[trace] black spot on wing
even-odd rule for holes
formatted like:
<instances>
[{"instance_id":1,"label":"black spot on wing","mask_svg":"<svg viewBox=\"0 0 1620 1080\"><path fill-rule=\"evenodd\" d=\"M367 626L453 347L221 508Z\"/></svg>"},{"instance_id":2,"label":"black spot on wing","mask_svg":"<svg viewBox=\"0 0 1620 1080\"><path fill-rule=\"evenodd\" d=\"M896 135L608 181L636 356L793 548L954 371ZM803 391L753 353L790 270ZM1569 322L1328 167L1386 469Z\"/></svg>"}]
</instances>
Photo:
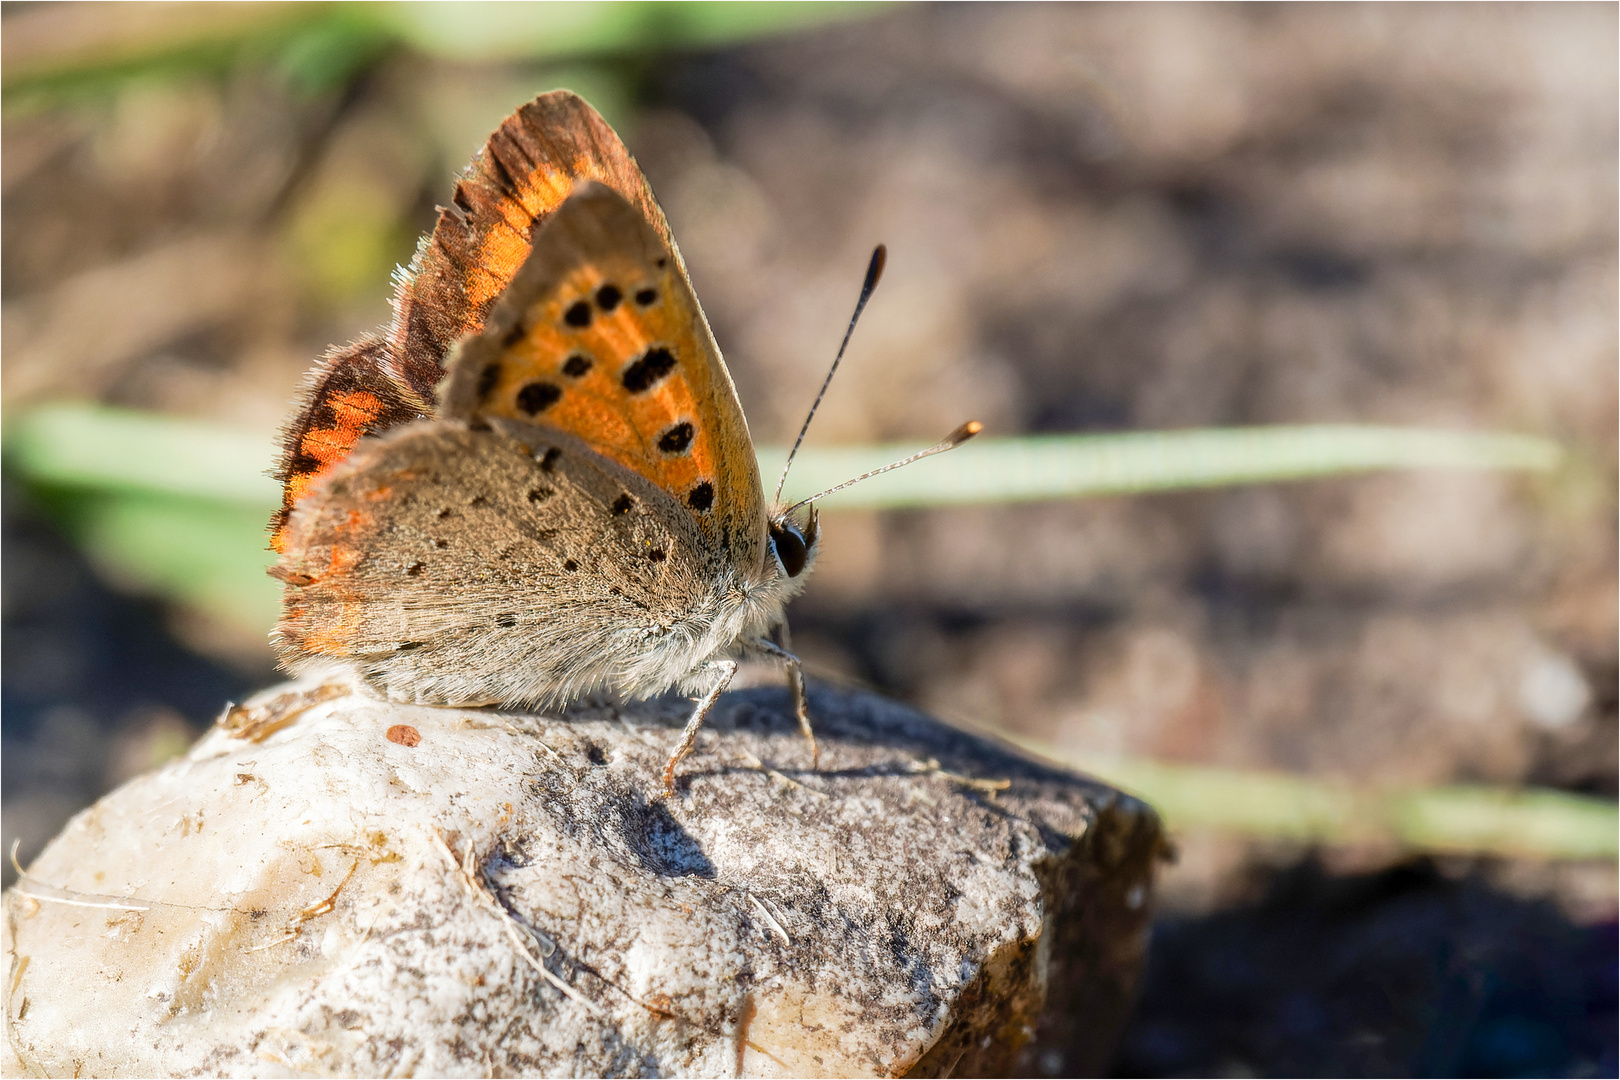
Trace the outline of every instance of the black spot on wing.
<instances>
[{"instance_id":1,"label":"black spot on wing","mask_svg":"<svg viewBox=\"0 0 1620 1080\"><path fill-rule=\"evenodd\" d=\"M622 291L615 285L609 283L601 286L596 295L596 302L604 313L611 313L621 303L623 296Z\"/></svg>"},{"instance_id":2,"label":"black spot on wing","mask_svg":"<svg viewBox=\"0 0 1620 1080\"><path fill-rule=\"evenodd\" d=\"M712 508L714 497L714 487L709 481L702 481L694 486L687 494L687 502L689 507L699 512L705 512Z\"/></svg>"},{"instance_id":3,"label":"black spot on wing","mask_svg":"<svg viewBox=\"0 0 1620 1080\"><path fill-rule=\"evenodd\" d=\"M564 363L561 370L566 375L572 378L578 378L588 373L593 365L591 358L585 355L577 353L570 356Z\"/></svg>"},{"instance_id":4,"label":"black spot on wing","mask_svg":"<svg viewBox=\"0 0 1620 1080\"><path fill-rule=\"evenodd\" d=\"M562 455L561 449L554 447L550 447L545 450L538 463L541 470L547 472L551 472Z\"/></svg>"},{"instance_id":5,"label":"black spot on wing","mask_svg":"<svg viewBox=\"0 0 1620 1080\"><path fill-rule=\"evenodd\" d=\"M676 368L677 362L673 353L665 346L656 346L625 368L622 375L622 385L632 393L642 393L654 386Z\"/></svg>"},{"instance_id":6,"label":"black spot on wing","mask_svg":"<svg viewBox=\"0 0 1620 1080\"><path fill-rule=\"evenodd\" d=\"M562 395L561 389L554 384L542 381L535 381L527 384L520 389L517 395L517 404L527 414L533 416L554 405Z\"/></svg>"},{"instance_id":7,"label":"black spot on wing","mask_svg":"<svg viewBox=\"0 0 1620 1080\"><path fill-rule=\"evenodd\" d=\"M589 303L583 299L571 305L564 314L564 321L569 325L576 328L584 328L589 326L592 318L592 313Z\"/></svg>"},{"instance_id":8,"label":"black spot on wing","mask_svg":"<svg viewBox=\"0 0 1620 1080\"><path fill-rule=\"evenodd\" d=\"M641 289L635 293L635 300L637 304L643 307L649 307L657 300L658 294L656 289L650 287Z\"/></svg>"},{"instance_id":9,"label":"black spot on wing","mask_svg":"<svg viewBox=\"0 0 1620 1080\"><path fill-rule=\"evenodd\" d=\"M614 502L611 507L611 511L614 516L621 516L629 512L634 504L634 499L626 493L622 493Z\"/></svg>"},{"instance_id":10,"label":"black spot on wing","mask_svg":"<svg viewBox=\"0 0 1620 1080\"><path fill-rule=\"evenodd\" d=\"M658 449L663 453L672 455L681 453L688 449L693 439L695 429L691 423L682 421L665 431L658 441Z\"/></svg>"}]
</instances>

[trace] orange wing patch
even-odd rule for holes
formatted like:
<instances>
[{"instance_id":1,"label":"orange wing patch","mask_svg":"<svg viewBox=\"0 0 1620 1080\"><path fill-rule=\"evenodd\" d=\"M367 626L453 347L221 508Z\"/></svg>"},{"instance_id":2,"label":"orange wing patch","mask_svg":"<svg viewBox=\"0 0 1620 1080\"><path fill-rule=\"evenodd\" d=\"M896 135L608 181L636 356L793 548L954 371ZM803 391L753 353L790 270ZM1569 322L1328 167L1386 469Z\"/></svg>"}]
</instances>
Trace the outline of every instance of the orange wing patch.
<instances>
[{"instance_id":1,"label":"orange wing patch","mask_svg":"<svg viewBox=\"0 0 1620 1080\"><path fill-rule=\"evenodd\" d=\"M284 592L282 617L275 636L303 653L338 658L353 656L353 644L368 612L369 601L350 588L348 578L366 558L364 533L376 525L369 511L353 508L343 511L316 504L308 508L307 514L292 519L284 528L284 559L271 574L297 587ZM302 588L318 584L331 602L311 609Z\"/></svg>"},{"instance_id":2,"label":"orange wing patch","mask_svg":"<svg viewBox=\"0 0 1620 1080\"><path fill-rule=\"evenodd\" d=\"M481 413L544 423L580 436L599 452L655 482L702 515L713 507L717 457L713 429L703 403L716 392L703 361L705 347L691 332L689 315L675 298L670 271L626 263L580 267L557 292L531 309L531 325L507 346L504 358L481 371Z\"/></svg>"},{"instance_id":3,"label":"orange wing patch","mask_svg":"<svg viewBox=\"0 0 1620 1080\"><path fill-rule=\"evenodd\" d=\"M489 319L483 334L464 343L440 394L445 415L505 417L550 426L573 434L610 459L642 475L686 505L713 540L726 536L748 550L763 527L763 500L751 445L735 394L684 273L667 244L623 198L604 186L585 182L536 235L534 251Z\"/></svg>"}]
</instances>

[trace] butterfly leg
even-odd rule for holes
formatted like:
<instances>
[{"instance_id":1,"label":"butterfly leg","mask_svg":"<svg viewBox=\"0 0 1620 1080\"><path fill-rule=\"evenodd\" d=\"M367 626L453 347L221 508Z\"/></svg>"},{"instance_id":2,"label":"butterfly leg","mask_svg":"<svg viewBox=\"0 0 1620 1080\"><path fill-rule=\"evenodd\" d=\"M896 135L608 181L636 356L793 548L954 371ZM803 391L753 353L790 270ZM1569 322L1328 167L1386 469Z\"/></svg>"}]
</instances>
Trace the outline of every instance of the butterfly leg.
<instances>
[{"instance_id":1,"label":"butterfly leg","mask_svg":"<svg viewBox=\"0 0 1620 1080\"><path fill-rule=\"evenodd\" d=\"M780 661L786 670L791 691L793 696L796 714L802 733L808 740L812 754L812 770L819 770L819 748L810 721L801 660L786 649L765 638L758 638L748 642L749 646ZM782 630L785 635L785 623Z\"/></svg>"},{"instance_id":2,"label":"butterfly leg","mask_svg":"<svg viewBox=\"0 0 1620 1080\"><path fill-rule=\"evenodd\" d=\"M734 676L739 664L732 660L719 660L710 664L721 671L717 680L696 706L682 734L681 741L667 763L663 778L666 797L673 794L675 769L680 762L693 748L699 729L721 694L726 690Z\"/></svg>"}]
</instances>

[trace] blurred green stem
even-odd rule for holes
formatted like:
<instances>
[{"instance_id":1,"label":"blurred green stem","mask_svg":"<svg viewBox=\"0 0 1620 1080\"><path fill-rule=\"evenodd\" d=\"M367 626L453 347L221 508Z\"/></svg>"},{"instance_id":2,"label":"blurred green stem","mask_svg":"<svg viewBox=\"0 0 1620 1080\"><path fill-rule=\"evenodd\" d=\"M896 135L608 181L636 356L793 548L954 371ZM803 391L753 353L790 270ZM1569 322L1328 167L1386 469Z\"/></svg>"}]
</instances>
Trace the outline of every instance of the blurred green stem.
<instances>
[{"instance_id":1,"label":"blurred green stem","mask_svg":"<svg viewBox=\"0 0 1620 1080\"><path fill-rule=\"evenodd\" d=\"M1286 774L1130 759L1108 759L1067 752L1044 742L999 732L999 736L1030 752L1090 774L1143 798L1158 810L1172 830L1217 829L1255 837L1332 846L1394 846L1419 852L1578 860L1615 860L1620 854L1620 807L1610 800L1545 789L1515 789L1466 784L1410 789L1362 787Z\"/></svg>"}]
</instances>

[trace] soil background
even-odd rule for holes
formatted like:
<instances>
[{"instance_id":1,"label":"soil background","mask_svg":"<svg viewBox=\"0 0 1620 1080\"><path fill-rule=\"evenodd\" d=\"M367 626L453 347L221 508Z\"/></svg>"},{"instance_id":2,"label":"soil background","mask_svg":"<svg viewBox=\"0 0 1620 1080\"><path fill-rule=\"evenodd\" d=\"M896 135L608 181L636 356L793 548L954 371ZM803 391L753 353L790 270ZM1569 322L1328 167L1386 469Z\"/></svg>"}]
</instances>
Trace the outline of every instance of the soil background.
<instances>
[{"instance_id":1,"label":"soil background","mask_svg":"<svg viewBox=\"0 0 1620 1080\"><path fill-rule=\"evenodd\" d=\"M1279 423L1362 422L1527 432L1561 442L1574 463L1551 478L1418 473L1010 507L826 515L823 560L792 616L796 649L824 674L876 687L944 716L1036 737L1079 752L1277 770L1368 784L1527 783L1614 798L1616 792L1617 14L1614 5L957 5L888 7L874 16L701 51L643 46L566 60L456 59L396 44L361 53L312 80L284 51L243 49L197 70L128 73L49 92L7 92L3 140L4 393L7 415L56 398L87 399L265 431L266 443L315 355L385 321L389 278L492 126L535 92L570 85L604 109L638 155L671 221L759 442L790 441L836 346L873 243L889 244L890 267L810 437L820 444L931 439L973 415L995 435ZM1165 877L1143 997L1116 1064L1121 1075L1613 1075L1616 1070L1615 866L1411 858L1394 851L1321 850L1188 833ZM7 473L4 502L4 834L26 860L78 807L186 745L230 699L274 678L265 641L107 577L69 544L45 496ZM6 4L7 65L98 34L98 5Z\"/></svg>"}]
</instances>

